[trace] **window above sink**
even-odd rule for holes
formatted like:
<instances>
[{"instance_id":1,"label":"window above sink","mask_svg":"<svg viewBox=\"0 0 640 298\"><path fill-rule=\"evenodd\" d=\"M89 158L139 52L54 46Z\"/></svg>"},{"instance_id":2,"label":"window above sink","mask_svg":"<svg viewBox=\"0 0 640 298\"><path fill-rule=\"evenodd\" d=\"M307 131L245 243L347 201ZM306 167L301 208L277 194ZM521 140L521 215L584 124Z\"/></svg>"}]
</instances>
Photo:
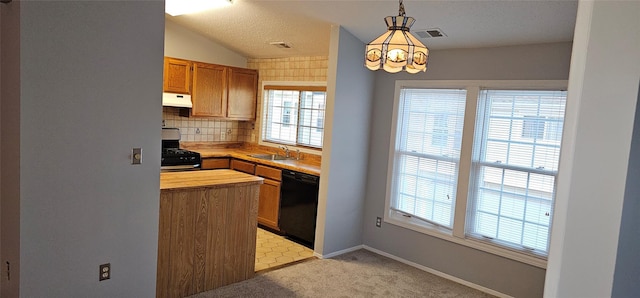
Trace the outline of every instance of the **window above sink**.
<instances>
[{"instance_id":1,"label":"window above sink","mask_svg":"<svg viewBox=\"0 0 640 298\"><path fill-rule=\"evenodd\" d=\"M261 136L261 141L278 144L308 147L321 150L323 143L323 139L326 99L326 87L317 85L317 82L300 82L296 84L290 84L274 82L264 83L263 90L263 102ZM311 83L306 85L303 83Z\"/></svg>"}]
</instances>

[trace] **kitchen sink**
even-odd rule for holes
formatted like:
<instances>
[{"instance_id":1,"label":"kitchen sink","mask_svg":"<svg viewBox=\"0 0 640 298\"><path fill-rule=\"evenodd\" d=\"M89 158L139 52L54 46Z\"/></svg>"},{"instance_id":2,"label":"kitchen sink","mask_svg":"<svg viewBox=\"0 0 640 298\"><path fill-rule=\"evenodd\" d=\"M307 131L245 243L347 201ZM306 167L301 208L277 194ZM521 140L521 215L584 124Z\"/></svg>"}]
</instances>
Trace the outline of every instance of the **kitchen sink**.
<instances>
[{"instance_id":1,"label":"kitchen sink","mask_svg":"<svg viewBox=\"0 0 640 298\"><path fill-rule=\"evenodd\" d=\"M276 154L253 154L248 156L252 157L266 160L293 160L296 158L292 157L288 157Z\"/></svg>"}]
</instances>

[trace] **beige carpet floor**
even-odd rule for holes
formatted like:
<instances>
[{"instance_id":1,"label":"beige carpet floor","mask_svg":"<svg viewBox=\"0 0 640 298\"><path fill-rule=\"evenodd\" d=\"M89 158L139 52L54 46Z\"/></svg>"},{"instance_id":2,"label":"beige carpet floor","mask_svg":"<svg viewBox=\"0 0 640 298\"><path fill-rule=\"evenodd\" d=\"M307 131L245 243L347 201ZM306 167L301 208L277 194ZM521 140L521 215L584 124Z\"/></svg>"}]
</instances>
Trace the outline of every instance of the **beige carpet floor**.
<instances>
[{"instance_id":1,"label":"beige carpet floor","mask_svg":"<svg viewBox=\"0 0 640 298\"><path fill-rule=\"evenodd\" d=\"M303 262L283 268L259 274L252 279L226 286L221 288L191 296L193 298L226 297L466 297L493 297L493 296L423 271L380 255L364 250L359 250L328 259L317 259Z\"/></svg>"}]
</instances>

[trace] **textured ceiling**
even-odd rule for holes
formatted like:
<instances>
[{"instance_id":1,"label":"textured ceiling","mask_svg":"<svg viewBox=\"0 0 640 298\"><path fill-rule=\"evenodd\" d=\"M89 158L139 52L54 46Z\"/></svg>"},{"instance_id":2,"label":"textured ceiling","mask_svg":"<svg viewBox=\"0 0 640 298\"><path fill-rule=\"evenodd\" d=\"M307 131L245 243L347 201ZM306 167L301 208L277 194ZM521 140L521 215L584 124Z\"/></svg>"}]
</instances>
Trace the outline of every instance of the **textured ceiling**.
<instances>
[{"instance_id":1,"label":"textured ceiling","mask_svg":"<svg viewBox=\"0 0 640 298\"><path fill-rule=\"evenodd\" d=\"M233 0L234 4L225 8L188 15L173 17L167 15L167 19L182 25L250 58L267 58L303 56L328 55L331 24L340 25L366 43L383 33L386 29L384 17L398 14L398 0L346 0L342 1L298 0L265 1L259 0ZM453 0L412 1L404 1L406 15L417 19L410 31L439 27L447 37L421 39L429 49L469 48L572 41L577 9L577 0L475 0L469 1ZM285 42L291 45L291 49L283 49L272 46L268 42Z\"/></svg>"}]
</instances>

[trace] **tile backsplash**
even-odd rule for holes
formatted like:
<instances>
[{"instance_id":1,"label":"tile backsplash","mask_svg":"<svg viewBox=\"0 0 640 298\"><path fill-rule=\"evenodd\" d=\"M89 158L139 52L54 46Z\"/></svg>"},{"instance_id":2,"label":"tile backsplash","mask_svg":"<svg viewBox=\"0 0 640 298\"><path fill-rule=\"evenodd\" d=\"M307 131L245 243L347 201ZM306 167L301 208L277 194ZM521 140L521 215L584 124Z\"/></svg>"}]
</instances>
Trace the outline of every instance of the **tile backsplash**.
<instances>
[{"instance_id":1,"label":"tile backsplash","mask_svg":"<svg viewBox=\"0 0 640 298\"><path fill-rule=\"evenodd\" d=\"M247 140L247 134L250 130L246 129L253 124L243 121L229 120L213 118L191 117L181 117L179 112L180 108L168 107L163 107L163 127L175 127L180 129L181 135L181 141L222 142L243 142ZM222 140L223 131L226 139Z\"/></svg>"}]
</instances>

